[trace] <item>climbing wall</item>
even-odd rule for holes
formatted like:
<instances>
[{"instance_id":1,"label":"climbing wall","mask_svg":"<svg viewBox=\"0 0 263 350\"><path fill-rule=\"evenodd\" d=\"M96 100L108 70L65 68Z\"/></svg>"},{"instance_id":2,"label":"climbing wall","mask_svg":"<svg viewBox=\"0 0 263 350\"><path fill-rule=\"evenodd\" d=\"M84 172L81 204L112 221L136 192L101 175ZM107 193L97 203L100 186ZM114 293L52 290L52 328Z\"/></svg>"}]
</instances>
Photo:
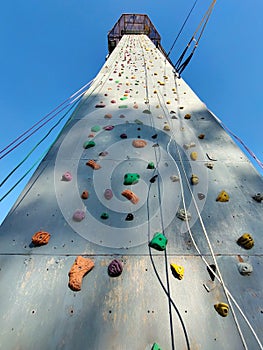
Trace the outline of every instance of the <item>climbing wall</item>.
<instances>
[{"instance_id":1,"label":"climbing wall","mask_svg":"<svg viewBox=\"0 0 263 350\"><path fill-rule=\"evenodd\" d=\"M176 77L171 66L146 35L125 35L104 65L56 142L39 167L2 225L0 232L0 290L1 296L0 335L0 349L42 350L47 349L137 350L200 349L261 349L263 323L262 274L262 197L252 197L263 190L262 178L208 110L183 80Z\"/></svg>"}]
</instances>

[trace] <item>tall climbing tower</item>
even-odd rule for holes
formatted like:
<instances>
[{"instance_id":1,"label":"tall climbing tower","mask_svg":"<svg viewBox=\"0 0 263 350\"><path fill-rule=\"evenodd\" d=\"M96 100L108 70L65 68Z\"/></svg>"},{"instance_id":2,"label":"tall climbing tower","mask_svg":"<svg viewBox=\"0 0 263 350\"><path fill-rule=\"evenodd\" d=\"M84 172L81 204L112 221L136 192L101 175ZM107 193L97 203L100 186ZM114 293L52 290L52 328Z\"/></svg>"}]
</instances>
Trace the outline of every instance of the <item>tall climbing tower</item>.
<instances>
[{"instance_id":1,"label":"tall climbing tower","mask_svg":"<svg viewBox=\"0 0 263 350\"><path fill-rule=\"evenodd\" d=\"M177 76L162 47L160 36L147 15L123 14L108 35L109 56L75 111L7 217L0 230L0 287L1 293L0 348L28 350L60 349L125 350L189 349L218 350L262 349L263 308L262 255L262 179L242 152L223 129L219 122L183 80Z\"/></svg>"}]
</instances>

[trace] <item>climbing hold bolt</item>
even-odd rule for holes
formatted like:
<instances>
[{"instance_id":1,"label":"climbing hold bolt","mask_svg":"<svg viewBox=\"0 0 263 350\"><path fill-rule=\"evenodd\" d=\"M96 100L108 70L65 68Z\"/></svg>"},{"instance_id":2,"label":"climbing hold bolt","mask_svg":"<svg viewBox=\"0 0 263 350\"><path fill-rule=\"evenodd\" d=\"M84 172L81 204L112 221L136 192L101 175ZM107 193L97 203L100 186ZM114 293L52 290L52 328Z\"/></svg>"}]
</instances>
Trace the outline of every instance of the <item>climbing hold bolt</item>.
<instances>
[{"instance_id":1,"label":"climbing hold bolt","mask_svg":"<svg viewBox=\"0 0 263 350\"><path fill-rule=\"evenodd\" d=\"M191 180L192 185L197 185L199 183L199 179L197 175L193 174L192 173Z\"/></svg>"},{"instance_id":2,"label":"climbing hold bolt","mask_svg":"<svg viewBox=\"0 0 263 350\"><path fill-rule=\"evenodd\" d=\"M147 166L147 169L155 169L155 166L153 162L149 162Z\"/></svg>"},{"instance_id":3,"label":"climbing hold bolt","mask_svg":"<svg viewBox=\"0 0 263 350\"><path fill-rule=\"evenodd\" d=\"M105 212L103 212L100 217L101 219L105 220L109 218L109 214Z\"/></svg>"},{"instance_id":4,"label":"climbing hold bolt","mask_svg":"<svg viewBox=\"0 0 263 350\"><path fill-rule=\"evenodd\" d=\"M81 195L82 200L83 199L87 199L89 195L88 191L83 191Z\"/></svg>"},{"instance_id":5,"label":"climbing hold bolt","mask_svg":"<svg viewBox=\"0 0 263 350\"><path fill-rule=\"evenodd\" d=\"M259 193L258 193L253 196L252 197L254 200L260 203L261 203L261 202L263 199L263 194Z\"/></svg>"},{"instance_id":6,"label":"climbing hold bolt","mask_svg":"<svg viewBox=\"0 0 263 350\"><path fill-rule=\"evenodd\" d=\"M139 201L139 197L133 192L127 189L125 190L121 193L125 198L126 198L132 202L133 204L137 204Z\"/></svg>"},{"instance_id":7,"label":"climbing hold bolt","mask_svg":"<svg viewBox=\"0 0 263 350\"><path fill-rule=\"evenodd\" d=\"M251 264L244 262L242 262L238 264L238 269L241 275L248 276L253 272L253 268Z\"/></svg>"},{"instance_id":8,"label":"climbing hold bolt","mask_svg":"<svg viewBox=\"0 0 263 350\"><path fill-rule=\"evenodd\" d=\"M191 214L183 209L179 209L176 215L179 218L184 221L189 221L191 218Z\"/></svg>"},{"instance_id":9,"label":"climbing hold bolt","mask_svg":"<svg viewBox=\"0 0 263 350\"><path fill-rule=\"evenodd\" d=\"M193 161L196 161L198 157L198 153L196 152L191 152L190 157Z\"/></svg>"},{"instance_id":10,"label":"climbing hold bolt","mask_svg":"<svg viewBox=\"0 0 263 350\"><path fill-rule=\"evenodd\" d=\"M108 273L110 277L116 277L120 276L123 270L123 266L120 260L115 259L111 261L111 262L108 266Z\"/></svg>"},{"instance_id":11,"label":"climbing hold bolt","mask_svg":"<svg viewBox=\"0 0 263 350\"><path fill-rule=\"evenodd\" d=\"M223 190L223 191L220 192L217 197L216 201L223 202L227 202L229 201L229 197L228 193Z\"/></svg>"},{"instance_id":12,"label":"climbing hold bolt","mask_svg":"<svg viewBox=\"0 0 263 350\"><path fill-rule=\"evenodd\" d=\"M173 263L171 263L170 266L172 273L174 277L180 280L183 279L184 275L184 267Z\"/></svg>"},{"instance_id":13,"label":"climbing hold bolt","mask_svg":"<svg viewBox=\"0 0 263 350\"><path fill-rule=\"evenodd\" d=\"M214 307L217 312L223 317L226 317L228 314L229 306L225 303L221 303L223 302L216 304L215 303Z\"/></svg>"},{"instance_id":14,"label":"climbing hold bolt","mask_svg":"<svg viewBox=\"0 0 263 350\"><path fill-rule=\"evenodd\" d=\"M38 231L40 232L36 232L32 237L32 244L36 246L39 246L48 244L50 238L50 234L48 232L42 231Z\"/></svg>"},{"instance_id":15,"label":"climbing hold bolt","mask_svg":"<svg viewBox=\"0 0 263 350\"><path fill-rule=\"evenodd\" d=\"M149 244L150 247L155 249L159 251L161 251L165 250L168 241L167 239L162 233L158 232L156 232L153 237Z\"/></svg>"},{"instance_id":16,"label":"climbing hold bolt","mask_svg":"<svg viewBox=\"0 0 263 350\"><path fill-rule=\"evenodd\" d=\"M252 236L248 233L244 233L237 241L237 244L244 248L248 250L252 248L254 245L254 240Z\"/></svg>"},{"instance_id":17,"label":"climbing hold bolt","mask_svg":"<svg viewBox=\"0 0 263 350\"><path fill-rule=\"evenodd\" d=\"M62 179L63 181L67 181L68 182L72 180L72 176L70 172L66 171L68 172L66 172L62 175Z\"/></svg>"},{"instance_id":18,"label":"climbing hold bolt","mask_svg":"<svg viewBox=\"0 0 263 350\"><path fill-rule=\"evenodd\" d=\"M83 148L86 149L87 149L95 146L95 142L93 141L86 141L85 143L84 141Z\"/></svg>"},{"instance_id":19,"label":"climbing hold bolt","mask_svg":"<svg viewBox=\"0 0 263 350\"><path fill-rule=\"evenodd\" d=\"M81 290L82 282L83 277L91 270L92 270L94 266L94 262L91 259L82 257L83 256L78 256L72 266L69 272L69 287L74 291L79 291Z\"/></svg>"},{"instance_id":20,"label":"climbing hold bolt","mask_svg":"<svg viewBox=\"0 0 263 350\"><path fill-rule=\"evenodd\" d=\"M127 185L132 185L138 183L139 179L140 179L140 175L136 173L128 173L124 175L124 183L122 184Z\"/></svg>"}]
</instances>

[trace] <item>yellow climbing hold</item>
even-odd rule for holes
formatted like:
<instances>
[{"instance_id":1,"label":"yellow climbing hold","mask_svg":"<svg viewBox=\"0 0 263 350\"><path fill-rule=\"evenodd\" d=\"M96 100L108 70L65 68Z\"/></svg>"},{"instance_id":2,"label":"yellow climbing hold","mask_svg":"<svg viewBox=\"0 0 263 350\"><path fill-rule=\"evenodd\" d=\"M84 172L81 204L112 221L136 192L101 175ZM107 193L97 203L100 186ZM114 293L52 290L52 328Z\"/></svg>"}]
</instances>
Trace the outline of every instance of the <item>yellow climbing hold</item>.
<instances>
[{"instance_id":1,"label":"yellow climbing hold","mask_svg":"<svg viewBox=\"0 0 263 350\"><path fill-rule=\"evenodd\" d=\"M198 153L194 151L195 152L191 152L190 157L193 161L196 161L198 157Z\"/></svg>"},{"instance_id":2,"label":"yellow climbing hold","mask_svg":"<svg viewBox=\"0 0 263 350\"><path fill-rule=\"evenodd\" d=\"M254 245L254 240L252 236L248 233L244 233L237 241L238 244L242 247L246 249L251 249Z\"/></svg>"},{"instance_id":3,"label":"yellow climbing hold","mask_svg":"<svg viewBox=\"0 0 263 350\"><path fill-rule=\"evenodd\" d=\"M193 174L192 173L191 180L192 185L197 185L199 183L199 179L197 175Z\"/></svg>"},{"instance_id":4,"label":"yellow climbing hold","mask_svg":"<svg viewBox=\"0 0 263 350\"><path fill-rule=\"evenodd\" d=\"M166 103L167 104L168 104L172 103L168 100Z\"/></svg>"},{"instance_id":5,"label":"yellow climbing hold","mask_svg":"<svg viewBox=\"0 0 263 350\"><path fill-rule=\"evenodd\" d=\"M215 304L214 307L217 312L223 317L226 317L228 314L229 307L228 304L224 303L220 302L222 303Z\"/></svg>"},{"instance_id":6,"label":"yellow climbing hold","mask_svg":"<svg viewBox=\"0 0 263 350\"><path fill-rule=\"evenodd\" d=\"M223 190L224 191L221 191L217 197L216 201L223 202L228 202L229 200L229 196L227 192Z\"/></svg>"},{"instance_id":7,"label":"yellow climbing hold","mask_svg":"<svg viewBox=\"0 0 263 350\"><path fill-rule=\"evenodd\" d=\"M163 130L168 131L172 130L171 129L169 125L167 124L165 124L163 128Z\"/></svg>"},{"instance_id":8,"label":"yellow climbing hold","mask_svg":"<svg viewBox=\"0 0 263 350\"><path fill-rule=\"evenodd\" d=\"M170 265L173 275L180 280L182 280L184 276L184 267L173 263L170 264Z\"/></svg>"}]
</instances>

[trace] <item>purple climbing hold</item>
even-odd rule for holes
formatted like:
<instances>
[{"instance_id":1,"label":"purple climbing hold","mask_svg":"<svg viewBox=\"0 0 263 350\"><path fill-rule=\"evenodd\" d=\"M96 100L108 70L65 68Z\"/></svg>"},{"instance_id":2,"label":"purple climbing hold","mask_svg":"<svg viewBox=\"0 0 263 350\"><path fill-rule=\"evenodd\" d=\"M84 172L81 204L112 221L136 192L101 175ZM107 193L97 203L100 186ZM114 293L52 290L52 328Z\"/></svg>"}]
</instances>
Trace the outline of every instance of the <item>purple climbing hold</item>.
<instances>
[{"instance_id":1,"label":"purple climbing hold","mask_svg":"<svg viewBox=\"0 0 263 350\"><path fill-rule=\"evenodd\" d=\"M109 131L113 129L115 127L111 125L109 125L102 128L105 129L103 130Z\"/></svg>"},{"instance_id":2,"label":"purple climbing hold","mask_svg":"<svg viewBox=\"0 0 263 350\"><path fill-rule=\"evenodd\" d=\"M123 267L121 261L120 261L116 259L115 259L109 264L108 269L108 273L110 277L116 277L120 276L123 270Z\"/></svg>"},{"instance_id":3,"label":"purple climbing hold","mask_svg":"<svg viewBox=\"0 0 263 350\"><path fill-rule=\"evenodd\" d=\"M73 215L73 220L78 222L82 221L85 217L85 212L86 211L82 210L79 209L75 211Z\"/></svg>"},{"instance_id":4,"label":"purple climbing hold","mask_svg":"<svg viewBox=\"0 0 263 350\"><path fill-rule=\"evenodd\" d=\"M127 139L127 134L124 133L120 135L120 138L125 139Z\"/></svg>"},{"instance_id":5,"label":"purple climbing hold","mask_svg":"<svg viewBox=\"0 0 263 350\"><path fill-rule=\"evenodd\" d=\"M103 151L99 153L99 156L103 156L103 157L109 154L108 153L107 151Z\"/></svg>"},{"instance_id":6,"label":"purple climbing hold","mask_svg":"<svg viewBox=\"0 0 263 350\"><path fill-rule=\"evenodd\" d=\"M109 200L112 199L113 195L112 190L111 189L107 189L104 191L104 195L105 199Z\"/></svg>"}]
</instances>

